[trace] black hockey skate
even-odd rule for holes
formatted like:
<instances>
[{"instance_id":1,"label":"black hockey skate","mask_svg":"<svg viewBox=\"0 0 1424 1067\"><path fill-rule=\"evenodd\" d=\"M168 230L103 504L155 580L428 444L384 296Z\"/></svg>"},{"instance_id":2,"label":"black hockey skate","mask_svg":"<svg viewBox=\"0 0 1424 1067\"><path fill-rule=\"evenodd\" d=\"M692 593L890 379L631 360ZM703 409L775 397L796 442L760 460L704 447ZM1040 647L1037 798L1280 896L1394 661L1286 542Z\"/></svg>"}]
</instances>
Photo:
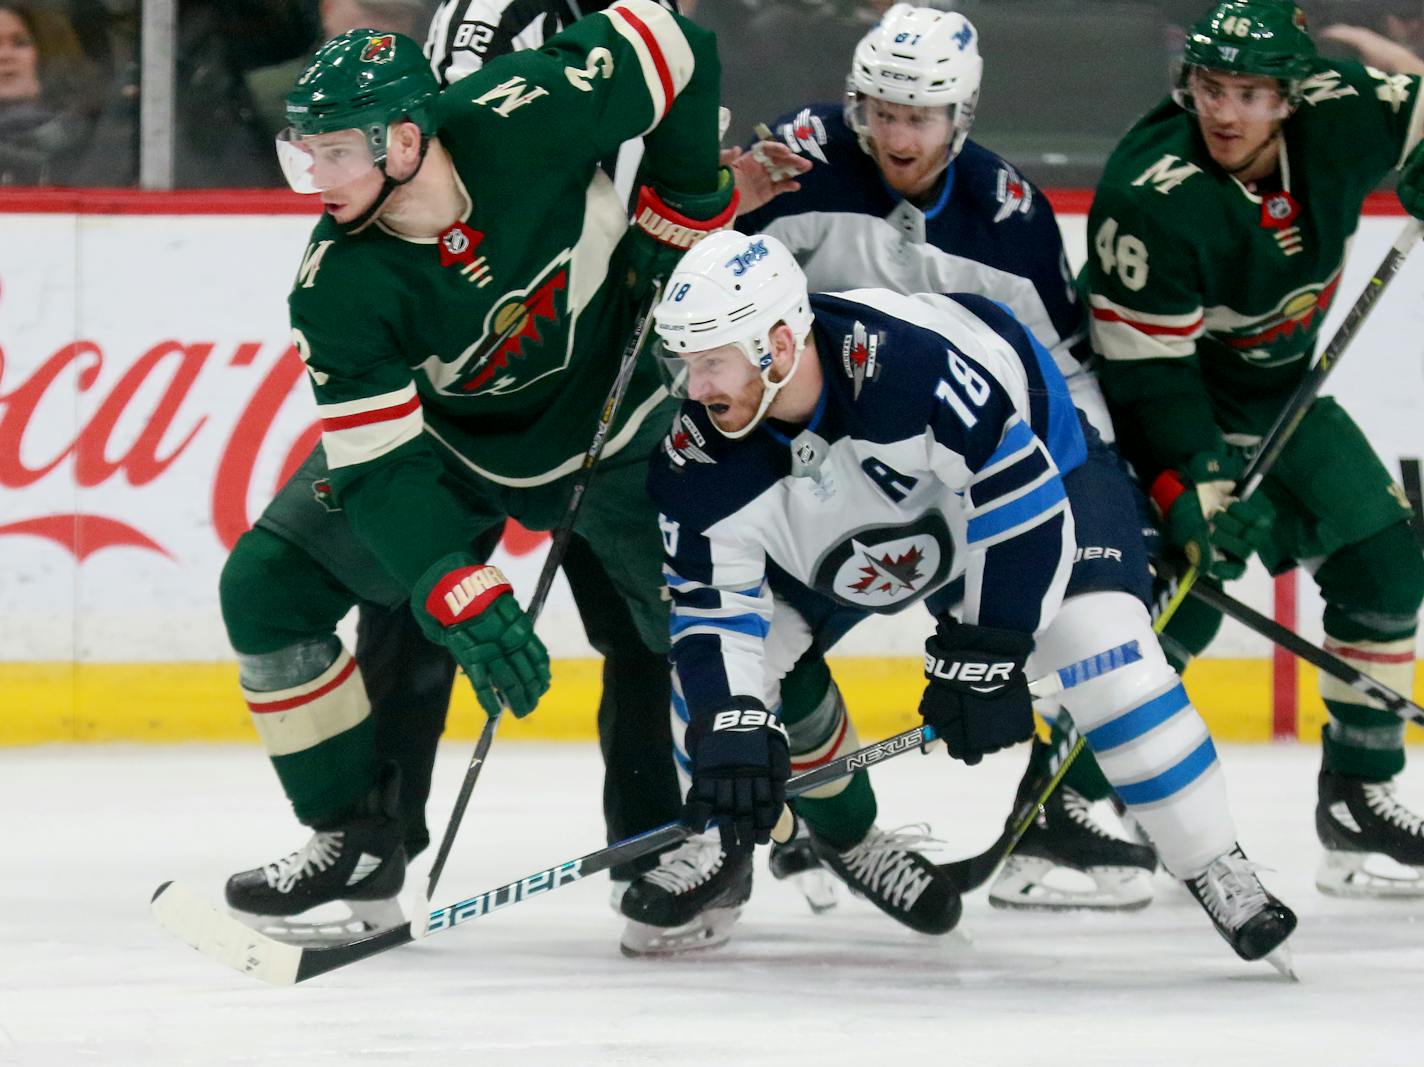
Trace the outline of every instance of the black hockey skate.
<instances>
[{"instance_id":1,"label":"black hockey skate","mask_svg":"<svg viewBox=\"0 0 1424 1067\"><path fill-rule=\"evenodd\" d=\"M852 891L868 900L888 915L917 932L934 935L949 933L957 923L963 910L960 895L951 877L912 847L931 842L926 826L920 825L887 832L873 826L862 841L851 848L841 851L811 835L818 855Z\"/></svg>"},{"instance_id":2,"label":"black hockey skate","mask_svg":"<svg viewBox=\"0 0 1424 1067\"><path fill-rule=\"evenodd\" d=\"M1060 784L1051 794L1010 855L991 888L989 898L994 907L1055 910L1086 909L1110 911L1138 910L1147 906L1153 898L1152 875L1158 863L1154 850L1149 846L1116 837L1099 824L1092 813L1093 802L1069 786ZM1032 774L1024 780L1034 791L1042 788L1043 778ZM1030 793L1021 786L1016 809Z\"/></svg>"},{"instance_id":3,"label":"black hockey skate","mask_svg":"<svg viewBox=\"0 0 1424 1067\"><path fill-rule=\"evenodd\" d=\"M1376 782L1344 776L1322 768L1318 781L1318 801L1315 816L1317 834L1326 851L1316 871L1316 886L1322 893L1342 897L1424 897L1424 819L1396 801L1392 781Z\"/></svg>"},{"instance_id":4,"label":"black hockey skate","mask_svg":"<svg viewBox=\"0 0 1424 1067\"><path fill-rule=\"evenodd\" d=\"M818 856L805 823L793 813L794 829L792 837L784 842L773 841L769 850L768 867L776 880L791 880L803 894L812 911L818 914L836 906L837 902L834 880Z\"/></svg>"},{"instance_id":5,"label":"black hockey skate","mask_svg":"<svg viewBox=\"0 0 1424 1067\"><path fill-rule=\"evenodd\" d=\"M304 847L275 862L233 875L226 884L226 901L235 915L273 937L300 942L350 938L398 924L405 920L395 899L403 885L406 863L402 824L398 815L399 775L393 766L383 769L379 783L347 818L319 827ZM349 907L350 917L325 922L292 921L291 917L337 901Z\"/></svg>"},{"instance_id":6,"label":"black hockey skate","mask_svg":"<svg viewBox=\"0 0 1424 1067\"><path fill-rule=\"evenodd\" d=\"M1290 949L1285 942L1298 924L1294 912L1266 890L1257 876L1258 865L1248 861L1239 846L1219 857L1199 876L1184 881L1184 885L1209 915L1218 932L1242 959L1252 961L1264 958L1282 974L1294 978Z\"/></svg>"},{"instance_id":7,"label":"black hockey skate","mask_svg":"<svg viewBox=\"0 0 1424 1067\"><path fill-rule=\"evenodd\" d=\"M751 854L746 852L729 857L721 848L716 830L693 837L663 856L660 865L634 881L622 895L620 908L629 920L619 947L626 956L668 955L717 947L728 941L742 905L750 898L752 882Z\"/></svg>"}]
</instances>

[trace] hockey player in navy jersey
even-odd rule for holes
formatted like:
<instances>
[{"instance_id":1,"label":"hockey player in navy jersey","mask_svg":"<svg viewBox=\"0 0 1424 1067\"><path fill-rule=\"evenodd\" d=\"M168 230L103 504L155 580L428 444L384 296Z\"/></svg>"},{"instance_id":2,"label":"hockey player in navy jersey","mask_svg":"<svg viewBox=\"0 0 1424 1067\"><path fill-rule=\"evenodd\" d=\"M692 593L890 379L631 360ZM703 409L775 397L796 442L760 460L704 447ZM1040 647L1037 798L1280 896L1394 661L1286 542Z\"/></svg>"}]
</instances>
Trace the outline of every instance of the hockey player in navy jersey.
<instances>
[{"instance_id":1,"label":"hockey player in navy jersey","mask_svg":"<svg viewBox=\"0 0 1424 1067\"><path fill-rule=\"evenodd\" d=\"M824 651L861 618L924 603L938 622L926 645L926 686L919 710L955 757L970 763L1033 734L1028 680L1139 636L1147 609L1127 592L1082 596L1112 570L1146 572L1139 534L1133 559L1134 504L1047 352L1003 307L977 295L899 294L879 288L809 296L803 271L776 237L714 234L682 259L668 282L654 322L675 380L688 399L649 468L649 490L659 509L671 596L674 687L687 712L686 746L691 780L684 815L693 825L716 824L729 858L767 840L780 814L791 763L781 682L806 649ZM1289 966L1284 943L1295 925L1295 915L1266 891L1236 844L1222 777L1209 734L1149 633L1139 660L1065 692L1064 699L1112 782L1157 843L1165 866L1185 883L1239 956ZM954 887L902 841L871 826L861 840L817 849L839 876L901 922L930 933L952 928L960 909ZM1085 536L1123 545L1114 558L1079 551ZM646 877L629 888L628 898L659 896Z\"/></svg>"},{"instance_id":2,"label":"hockey player in navy jersey","mask_svg":"<svg viewBox=\"0 0 1424 1067\"><path fill-rule=\"evenodd\" d=\"M1009 163L969 138L983 73L976 29L960 14L898 4L860 42L854 53L846 103L809 105L774 122L775 137L801 154L807 171L796 175L800 189L780 195L749 152L734 161L744 212L736 225L744 232L766 231L781 240L798 260L815 291L876 285L902 292L974 292L1003 303L1050 350L1077 404L1106 442L1115 437L1095 375L1087 366L1086 317L1070 275L1056 219L1046 197ZM1091 813L1092 804L1112 794L1095 761L1086 752L1078 758L991 888L990 900L997 905L1048 908L1129 909L1149 904L1156 858L1151 849L1112 835ZM772 870L779 875L796 874L814 907L833 899L818 881L804 830L795 841L772 849ZM1074 739L1069 727L1054 720L1050 742L1036 745L1020 791L1033 794ZM831 683L822 663L813 659L795 670L788 689L819 699ZM1051 877L1062 866L1089 877Z\"/></svg>"}]
</instances>

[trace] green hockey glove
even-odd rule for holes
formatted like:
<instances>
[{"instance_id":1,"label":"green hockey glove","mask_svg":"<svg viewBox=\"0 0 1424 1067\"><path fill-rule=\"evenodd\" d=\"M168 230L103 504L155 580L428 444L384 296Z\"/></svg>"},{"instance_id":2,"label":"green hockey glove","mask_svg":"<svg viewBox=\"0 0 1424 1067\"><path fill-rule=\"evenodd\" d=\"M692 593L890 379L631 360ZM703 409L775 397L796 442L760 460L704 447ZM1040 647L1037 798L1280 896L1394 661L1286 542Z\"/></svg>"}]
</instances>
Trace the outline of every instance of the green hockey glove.
<instances>
[{"instance_id":1,"label":"green hockey glove","mask_svg":"<svg viewBox=\"0 0 1424 1067\"><path fill-rule=\"evenodd\" d=\"M707 234L730 227L736 215L738 196L732 171L726 167L720 167L718 188L712 193L697 195L678 194L654 185L645 185L640 190L632 224L627 237L628 286L640 292L653 278L666 278L684 254Z\"/></svg>"},{"instance_id":2,"label":"green hockey glove","mask_svg":"<svg viewBox=\"0 0 1424 1067\"><path fill-rule=\"evenodd\" d=\"M1248 560L1269 535L1273 512L1267 500L1259 492L1243 503L1230 494L1244 466L1238 457L1202 452L1189 460L1186 471L1166 470L1154 482L1149 493L1162 516L1168 541L1182 549L1191 563L1207 575L1227 582L1242 576Z\"/></svg>"},{"instance_id":3,"label":"green hockey glove","mask_svg":"<svg viewBox=\"0 0 1424 1067\"><path fill-rule=\"evenodd\" d=\"M1410 153L1401 168L1401 174L1397 187L1397 194L1402 205L1409 214L1416 218L1424 218L1424 142L1420 142Z\"/></svg>"},{"instance_id":4,"label":"green hockey glove","mask_svg":"<svg viewBox=\"0 0 1424 1067\"><path fill-rule=\"evenodd\" d=\"M496 566L482 565L466 553L448 555L430 567L417 583L412 595L412 607L420 627L429 639L446 647L469 678L482 708L489 716L498 713L502 702L519 718L531 712L550 685L550 665L547 651L533 630L532 621L515 600L510 584Z\"/></svg>"}]
</instances>

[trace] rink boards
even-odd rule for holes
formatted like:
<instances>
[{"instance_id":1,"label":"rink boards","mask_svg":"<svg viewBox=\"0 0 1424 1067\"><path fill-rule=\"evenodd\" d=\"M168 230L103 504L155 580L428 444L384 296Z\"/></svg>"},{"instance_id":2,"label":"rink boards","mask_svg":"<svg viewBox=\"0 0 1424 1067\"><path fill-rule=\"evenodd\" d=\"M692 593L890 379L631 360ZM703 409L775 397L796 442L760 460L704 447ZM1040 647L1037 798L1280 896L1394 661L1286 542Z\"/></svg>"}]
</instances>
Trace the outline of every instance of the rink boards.
<instances>
[{"instance_id":1,"label":"rink boards","mask_svg":"<svg viewBox=\"0 0 1424 1067\"><path fill-rule=\"evenodd\" d=\"M226 552L317 436L313 402L287 338L285 296L312 222L307 204L282 194L0 193L0 666L0 744L114 740L251 739L217 608L217 578ZM1329 388L1362 425L1391 468L1424 454L1424 254L1408 261ZM1321 712L1311 676L1300 673L1298 707L1265 642L1228 622L1211 653L1187 676L1195 697L1220 737L1264 740L1283 721L1307 738L1318 733ZM910 725L919 690L918 648L929 624L915 610L873 622L849 636L835 668L863 734L876 736ZM598 673L566 589L559 583L539 627L556 661L556 686L536 716L501 728L509 737L591 738ZM1381 199L1363 219L1330 318L1337 323L1402 224L1397 212ZM514 529L499 558L518 588L531 589L546 541ZM1073 264L1086 255L1084 194L1054 196ZM1280 590L1256 567L1231 591L1262 611L1274 611ZM1308 580L1298 582L1300 630L1318 641L1320 605ZM466 687L458 687L452 733L472 736L475 708Z\"/></svg>"}]
</instances>

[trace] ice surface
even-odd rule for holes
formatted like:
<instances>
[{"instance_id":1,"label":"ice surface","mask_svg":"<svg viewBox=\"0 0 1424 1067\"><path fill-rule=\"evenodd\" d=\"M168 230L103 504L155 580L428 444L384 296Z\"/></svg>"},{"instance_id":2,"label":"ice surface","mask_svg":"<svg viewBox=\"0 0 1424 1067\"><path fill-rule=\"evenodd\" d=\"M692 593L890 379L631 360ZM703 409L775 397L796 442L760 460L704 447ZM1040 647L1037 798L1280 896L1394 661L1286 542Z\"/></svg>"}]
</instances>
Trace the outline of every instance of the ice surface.
<instances>
[{"instance_id":1,"label":"ice surface","mask_svg":"<svg viewBox=\"0 0 1424 1067\"><path fill-rule=\"evenodd\" d=\"M288 815L268 765L255 747L60 747L0 751L0 1063L65 1067L72 1064L517 1065L651 1064L732 1067L754 1064L1116 1065L1413 1065L1424 1061L1424 902L1345 902L1322 897L1313 889L1315 749L1291 745L1223 747L1242 843L1251 856L1277 869L1267 883L1302 915L1293 943L1300 985L1235 958L1191 900L1159 873L1157 902L1141 913L1092 917L994 911L981 891L968 899L960 932L937 940L905 932L864 902L845 897L834 912L813 917L793 888L773 881L758 857L757 889L731 945L696 959L628 961L616 949L620 922L607 905L607 880L600 876L294 988L273 989L214 964L164 935L149 916L148 899L159 881L179 877L218 898L227 873L277 857L306 839ZM600 767L594 746L496 743L435 902L442 905L592 849L601 844ZM1028 750L1019 749L971 770L937 756L905 755L874 772L884 826L929 819L952 856L979 850L996 834ZM442 753L430 819L441 828L469 752L455 744ZM1424 769L1405 774L1402 798L1424 809Z\"/></svg>"}]
</instances>

